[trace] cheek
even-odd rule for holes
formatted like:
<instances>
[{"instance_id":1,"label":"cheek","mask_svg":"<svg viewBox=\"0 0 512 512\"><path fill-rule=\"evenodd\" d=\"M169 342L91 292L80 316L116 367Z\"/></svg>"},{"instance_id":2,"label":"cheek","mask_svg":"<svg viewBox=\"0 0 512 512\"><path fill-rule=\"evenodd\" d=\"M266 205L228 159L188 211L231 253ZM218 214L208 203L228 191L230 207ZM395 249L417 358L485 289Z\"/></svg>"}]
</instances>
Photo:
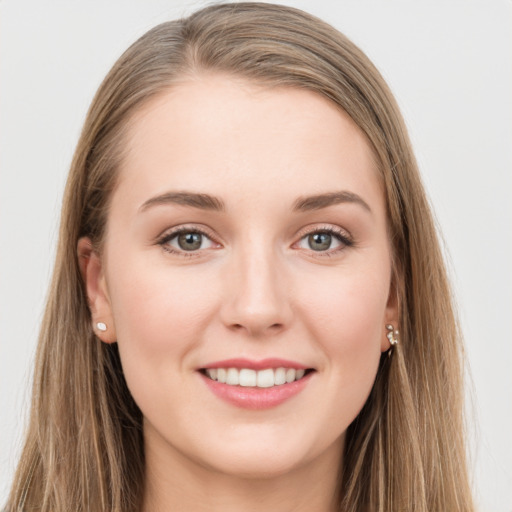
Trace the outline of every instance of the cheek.
<instances>
[{"instance_id":1,"label":"cheek","mask_svg":"<svg viewBox=\"0 0 512 512\"><path fill-rule=\"evenodd\" d=\"M160 342L168 346L171 338L188 338L187 334L196 330L207 319L212 306L212 297L208 294L204 281L194 272L181 269L173 269L164 265L149 265L142 258L139 262L135 259L131 264L127 264L124 269L113 270L109 284L109 290L116 326L116 331L119 341L130 340L130 343L138 343L147 348L152 347L156 348Z\"/></svg>"},{"instance_id":2,"label":"cheek","mask_svg":"<svg viewBox=\"0 0 512 512\"><path fill-rule=\"evenodd\" d=\"M325 364L331 376L339 385L339 389L343 391L343 400L351 401L353 410L361 407L372 387L380 359L386 309L389 291L390 272L383 266L374 272L352 270L346 273L338 272L321 280L312 280L305 289L301 301L303 305L302 316L306 320L306 325L321 352L325 355Z\"/></svg>"},{"instance_id":3,"label":"cheek","mask_svg":"<svg viewBox=\"0 0 512 512\"><path fill-rule=\"evenodd\" d=\"M370 273L366 268L360 271L351 269L346 271L336 269L319 279L313 275L303 288L300 300L304 317L308 319L310 328L318 331L317 338L324 339L330 346L330 350L352 353L364 348L367 344L379 346L381 333L382 334L389 292L390 274L387 267L383 266Z\"/></svg>"},{"instance_id":4,"label":"cheek","mask_svg":"<svg viewBox=\"0 0 512 512\"><path fill-rule=\"evenodd\" d=\"M189 418L197 418L197 411L186 412L197 403L191 398L195 396L194 379L190 379L193 355L202 341L202 335L215 312L214 296L212 287L204 287L205 280L183 268L172 269L165 265L149 265L145 262L132 261L130 265L111 276L111 297L120 357L127 386L145 418L159 425L159 431L166 432L166 426L184 422L187 427L177 431L193 430L195 426L188 424Z\"/></svg>"},{"instance_id":5,"label":"cheek","mask_svg":"<svg viewBox=\"0 0 512 512\"><path fill-rule=\"evenodd\" d=\"M155 391L153 383L157 382L171 389L176 385L175 379L189 354L201 340L201 334L210 320L215 309L214 298L202 284L199 276L187 271L173 269L160 265L151 266L145 262L134 259L130 262L125 260L122 268L118 267L110 273L109 290L117 337L123 368L128 385L136 401L141 404Z\"/></svg>"}]
</instances>

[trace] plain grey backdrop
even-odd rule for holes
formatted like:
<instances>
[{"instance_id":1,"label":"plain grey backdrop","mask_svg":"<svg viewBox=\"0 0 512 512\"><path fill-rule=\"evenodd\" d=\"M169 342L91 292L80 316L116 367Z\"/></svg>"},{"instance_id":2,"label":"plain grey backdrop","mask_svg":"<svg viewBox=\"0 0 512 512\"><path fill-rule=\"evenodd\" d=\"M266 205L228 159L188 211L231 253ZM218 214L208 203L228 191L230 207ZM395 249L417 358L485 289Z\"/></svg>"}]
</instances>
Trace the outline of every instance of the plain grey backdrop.
<instances>
[{"instance_id":1,"label":"plain grey backdrop","mask_svg":"<svg viewBox=\"0 0 512 512\"><path fill-rule=\"evenodd\" d=\"M393 89L407 122L425 182L442 231L466 340L472 383L468 388L470 444L476 498L482 511L512 512L512 139L512 2L508 0L298 0L280 2L304 9L325 19L353 39L373 60ZM0 503L4 503L19 450L28 410L32 364L39 323L53 261L61 196L67 171L87 108L100 81L125 47L157 23L185 15L207 3L203 1L154 0L0 0Z\"/></svg>"}]
</instances>

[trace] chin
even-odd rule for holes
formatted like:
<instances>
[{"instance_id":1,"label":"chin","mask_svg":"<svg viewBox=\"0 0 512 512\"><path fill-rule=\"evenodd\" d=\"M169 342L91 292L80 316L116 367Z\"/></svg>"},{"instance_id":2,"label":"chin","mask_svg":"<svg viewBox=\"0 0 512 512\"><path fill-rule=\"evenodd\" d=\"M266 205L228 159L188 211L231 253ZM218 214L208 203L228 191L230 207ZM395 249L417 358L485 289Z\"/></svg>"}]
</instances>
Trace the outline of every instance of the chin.
<instances>
[{"instance_id":1,"label":"chin","mask_svg":"<svg viewBox=\"0 0 512 512\"><path fill-rule=\"evenodd\" d=\"M296 456L292 457L287 454L274 452L271 456L260 450L258 454L245 454L241 456L237 454L231 457L226 458L220 463L217 462L212 468L217 472L227 475L249 480L259 480L272 479L284 475L289 474L303 465L306 462Z\"/></svg>"},{"instance_id":2,"label":"chin","mask_svg":"<svg viewBox=\"0 0 512 512\"><path fill-rule=\"evenodd\" d=\"M215 446L209 445L214 451L209 451L207 464L216 472L246 479L269 479L291 474L304 467L308 467L316 460L323 460L328 450L338 461L341 455L335 447L339 447L340 453L342 445L341 439L327 445L312 442L304 431L303 436L296 431L291 434L288 429L285 436L262 435L261 431L259 436L246 436L245 440L235 435L230 443L224 440ZM254 443L247 440L254 439Z\"/></svg>"}]
</instances>

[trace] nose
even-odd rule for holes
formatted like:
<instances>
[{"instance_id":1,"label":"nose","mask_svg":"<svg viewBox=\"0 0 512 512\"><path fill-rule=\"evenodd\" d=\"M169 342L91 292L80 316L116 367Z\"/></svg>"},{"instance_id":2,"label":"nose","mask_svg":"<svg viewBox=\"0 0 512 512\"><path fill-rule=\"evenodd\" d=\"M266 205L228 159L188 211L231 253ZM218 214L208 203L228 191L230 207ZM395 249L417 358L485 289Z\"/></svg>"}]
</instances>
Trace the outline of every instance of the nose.
<instances>
[{"instance_id":1,"label":"nose","mask_svg":"<svg viewBox=\"0 0 512 512\"><path fill-rule=\"evenodd\" d=\"M226 281L226 292L221 311L222 322L231 330L243 332L252 337L263 337L280 332L287 328L292 318L292 310L290 302L290 290L283 271L283 266L272 249L268 248L260 250L248 250L238 255L234 255Z\"/></svg>"}]
</instances>

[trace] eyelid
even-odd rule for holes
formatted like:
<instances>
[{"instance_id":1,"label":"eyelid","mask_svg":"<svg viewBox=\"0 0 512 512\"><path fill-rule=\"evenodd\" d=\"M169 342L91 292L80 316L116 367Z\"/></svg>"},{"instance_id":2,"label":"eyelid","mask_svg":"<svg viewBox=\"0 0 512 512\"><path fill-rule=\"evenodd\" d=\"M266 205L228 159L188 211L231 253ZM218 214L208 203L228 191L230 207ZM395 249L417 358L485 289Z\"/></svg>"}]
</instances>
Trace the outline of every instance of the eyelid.
<instances>
[{"instance_id":1,"label":"eyelid","mask_svg":"<svg viewBox=\"0 0 512 512\"><path fill-rule=\"evenodd\" d=\"M185 224L186 225L180 225L166 230L156 238L156 244L160 245L166 252L186 257L192 257L201 255L206 249L200 249L193 251L181 250L166 244L171 240L183 233L198 233L206 237L214 244L221 246L220 242L217 241L217 237L213 234L211 230L205 227L194 224L189 225Z\"/></svg>"},{"instance_id":2,"label":"eyelid","mask_svg":"<svg viewBox=\"0 0 512 512\"><path fill-rule=\"evenodd\" d=\"M316 224L311 224L300 229L297 234L298 237L301 238L312 233L321 232L333 232L348 239L353 239L348 230L334 224L326 223L314 223Z\"/></svg>"},{"instance_id":3,"label":"eyelid","mask_svg":"<svg viewBox=\"0 0 512 512\"><path fill-rule=\"evenodd\" d=\"M160 245L166 251L172 254L188 257L200 256L206 249L200 249L193 251L189 251L177 249L166 244L181 233L198 233L206 237L213 243L222 246L217 237L210 229L205 226L194 224L183 224L166 230L156 238L156 244ZM331 256L345 249L354 245L354 240L348 231L338 226L329 224L324 224L305 227L298 232L298 240L292 244L292 247L296 245L306 237L312 234L319 233L328 233L333 236L340 242L341 246L334 249L330 249L325 251L318 251L302 249L311 253L316 257Z\"/></svg>"},{"instance_id":4,"label":"eyelid","mask_svg":"<svg viewBox=\"0 0 512 512\"><path fill-rule=\"evenodd\" d=\"M341 244L341 246L334 249L330 249L325 251L318 251L303 249L304 250L314 254L317 257L329 257L342 251L349 247L353 246L355 242L354 242L353 238L349 232L341 227L328 224L330 225L320 225L310 226L300 231L298 235L298 241L292 245L296 245L306 237L312 234L319 233L328 233L334 236Z\"/></svg>"}]
</instances>

